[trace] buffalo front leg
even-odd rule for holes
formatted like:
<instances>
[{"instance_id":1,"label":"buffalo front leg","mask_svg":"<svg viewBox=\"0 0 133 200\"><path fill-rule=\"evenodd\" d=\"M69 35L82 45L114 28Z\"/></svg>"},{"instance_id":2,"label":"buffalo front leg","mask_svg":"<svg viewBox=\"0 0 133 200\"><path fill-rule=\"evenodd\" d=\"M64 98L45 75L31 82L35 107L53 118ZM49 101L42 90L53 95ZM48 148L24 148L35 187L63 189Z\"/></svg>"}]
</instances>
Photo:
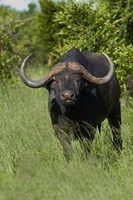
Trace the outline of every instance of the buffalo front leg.
<instances>
[{"instance_id":1,"label":"buffalo front leg","mask_svg":"<svg viewBox=\"0 0 133 200\"><path fill-rule=\"evenodd\" d=\"M83 159L87 159L90 153L91 143L92 145L92 140L88 140L88 138L83 138L81 139L80 140L80 145L83 151L82 157Z\"/></svg>"},{"instance_id":2,"label":"buffalo front leg","mask_svg":"<svg viewBox=\"0 0 133 200\"><path fill-rule=\"evenodd\" d=\"M58 125L54 125L54 129L56 137L58 138L61 144L63 149L63 153L65 157L68 162L71 160L72 152L72 148L70 135L69 135L64 131L61 129L60 128Z\"/></svg>"},{"instance_id":3,"label":"buffalo front leg","mask_svg":"<svg viewBox=\"0 0 133 200\"><path fill-rule=\"evenodd\" d=\"M112 130L113 138L113 143L115 147L118 151L119 152L121 152L122 148L122 144L121 129L121 115L120 106L120 102L119 104L115 106L115 107L111 113L108 118L109 123Z\"/></svg>"},{"instance_id":4,"label":"buffalo front leg","mask_svg":"<svg viewBox=\"0 0 133 200\"><path fill-rule=\"evenodd\" d=\"M81 147L83 151L83 159L87 159L90 153L90 149L91 149L92 142L94 139L95 132L95 128L91 127L92 128L88 127L90 128L84 127L81 128L80 143Z\"/></svg>"}]
</instances>

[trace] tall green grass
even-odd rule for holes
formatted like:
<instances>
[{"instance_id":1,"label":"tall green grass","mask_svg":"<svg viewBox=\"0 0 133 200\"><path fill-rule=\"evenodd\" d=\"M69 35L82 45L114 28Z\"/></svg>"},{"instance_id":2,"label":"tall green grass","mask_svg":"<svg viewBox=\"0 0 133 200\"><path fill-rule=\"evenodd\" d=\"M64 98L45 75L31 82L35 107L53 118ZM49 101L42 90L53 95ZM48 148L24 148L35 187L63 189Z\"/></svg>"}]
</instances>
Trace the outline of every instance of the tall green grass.
<instances>
[{"instance_id":1,"label":"tall green grass","mask_svg":"<svg viewBox=\"0 0 133 200\"><path fill-rule=\"evenodd\" d=\"M132 99L128 99L122 98L122 133L124 149L121 156L118 156L112 144L112 136L107 121L103 123L101 136L98 132L92 145L90 156L86 161L81 159L81 150L78 142L73 142L73 148L74 154L70 164L67 163L63 155L62 148L59 142L54 135L47 109L47 91L42 89L35 90L25 87L14 88L8 87L0 89L0 173L0 200L57 200L119 200L131 200L133 197L133 103Z\"/></svg>"}]
</instances>

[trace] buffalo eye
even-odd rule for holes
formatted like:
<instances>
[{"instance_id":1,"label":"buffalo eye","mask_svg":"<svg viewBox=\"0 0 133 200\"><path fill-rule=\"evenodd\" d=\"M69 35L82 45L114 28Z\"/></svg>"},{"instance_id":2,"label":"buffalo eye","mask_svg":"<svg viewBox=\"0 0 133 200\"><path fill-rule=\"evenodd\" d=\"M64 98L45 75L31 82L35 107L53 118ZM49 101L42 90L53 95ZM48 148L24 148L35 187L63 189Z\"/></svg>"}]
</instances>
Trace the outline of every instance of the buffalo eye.
<instances>
[{"instance_id":1,"label":"buffalo eye","mask_svg":"<svg viewBox=\"0 0 133 200\"><path fill-rule=\"evenodd\" d=\"M57 83L58 85L58 83L63 81L63 80L62 76L58 76L56 77L55 78L55 83Z\"/></svg>"},{"instance_id":2,"label":"buffalo eye","mask_svg":"<svg viewBox=\"0 0 133 200\"><path fill-rule=\"evenodd\" d=\"M75 81L76 83L80 83L82 81L80 79L76 79Z\"/></svg>"},{"instance_id":3,"label":"buffalo eye","mask_svg":"<svg viewBox=\"0 0 133 200\"><path fill-rule=\"evenodd\" d=\"M77 86L78 84L78 87L81 83L81 78L79 77L75 77L74 81Z\"/></svg>"}]
</instances>

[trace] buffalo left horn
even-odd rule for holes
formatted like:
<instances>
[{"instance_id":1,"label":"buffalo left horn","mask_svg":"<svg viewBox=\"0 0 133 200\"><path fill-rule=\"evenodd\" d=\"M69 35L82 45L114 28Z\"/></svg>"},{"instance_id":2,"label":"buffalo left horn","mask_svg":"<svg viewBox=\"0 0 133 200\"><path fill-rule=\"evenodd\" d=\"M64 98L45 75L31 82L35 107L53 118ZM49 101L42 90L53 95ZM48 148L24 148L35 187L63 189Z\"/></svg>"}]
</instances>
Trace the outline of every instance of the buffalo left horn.
<instances>
[{"instance_id":1,"label":"buffalo left horn","mask_svg":"<svg viewBox=\"0 0 133 200\"><path fill-rule=\"evenodd\" d=\"M98 85L104 84L110 81L114 74L115 68L114 70L114 65L113 63L109 57L109 56L102 52L102 53L107 59L109 64L108 71L107 75L106 75L103 77L96 77L87 71L83 66L79 64L74 62L70 62L69 64L69 68L74 69L72 70L78 71L82 74L85 79L90 82Z\"/></svg>"}]
</instances>

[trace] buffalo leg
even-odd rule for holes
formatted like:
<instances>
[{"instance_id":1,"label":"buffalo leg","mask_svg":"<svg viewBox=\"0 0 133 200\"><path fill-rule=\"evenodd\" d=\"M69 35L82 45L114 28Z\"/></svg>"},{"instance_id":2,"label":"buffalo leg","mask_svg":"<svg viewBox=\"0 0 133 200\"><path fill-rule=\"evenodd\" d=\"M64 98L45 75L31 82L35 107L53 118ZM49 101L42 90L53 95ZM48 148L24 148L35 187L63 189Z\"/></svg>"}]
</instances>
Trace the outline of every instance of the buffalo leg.
<instances>
[{"instance_id":1,"label":"buffalo leg","mask_svg":"<svg viewBox=\"0 0 133 200\"><path fill-rule=\"evenodd\" d=\"M58 138L61 144L63 149L63 153L65 157L68 162L71 160L72 154L72 150L71 141L67 138L69 137L60 136L62 137L58 136Z\"/></svg>"},{"instance_id":2,"label":"buffalo leg","mask_svg":"<svg viewBox=\"0 0 133 200\"><path fill-rule=\"evenodd\" d=\"M83 159L87 159L90 153L90 151L92 140L88 140L87 138L82 138L84 139L80 139L80 145L83 151Z\"/></svg>"},{"instance_id":3,"label":"buffalo leg","mask_svg":"<svg viewBox=\"0 0 133 200\"><path fill-rule=\"evenodd\" d=\"M101 124L98 125L98 130L101 135Z\"/></svg>"},{"instance_id":4,"label":"buffalo leg","mask_svg":"<svg viewBox=\"0 0 133 200\"><path fill-rule=\"evenodd\" d=\"M68 134L61 129L60 128L58 125L55 125L54 128L55 134L56 136L59 140L61 144L63 149L63 153L65 157L68 162L71 160L72 153L72 149L71 140Z\"/></svg>"},{"instance_id":5,"label":"buffalo leg","mask_svg":"<svg viewBox=\"0 0 133 200\"><path fill-rule=\"evenodd\" d=\"M94 138L95 132L95 128L90 128L90 125L88 130L86 127L82 127L81 130L80 140L78 141L80 141L80 145L83 150L83 158L86 158L84 159L88 158L89 154L90 154L90 150L92 142Z\"/></svg>"},{"instance_id":6,"label":"buffalo leg","mask_svg":"<svg viewBox=\"0 0 133 200\"><path fill-rule=\"evenodd\" d=\"M114 108L110 114L108 118L109 123L112 130L113 138L113 143L115 147L118 151L119 153L122 149L122 145L121 130L121 115L120 106L120 102L118 105L114 107Z\"/></svg>"}]
</instances>

